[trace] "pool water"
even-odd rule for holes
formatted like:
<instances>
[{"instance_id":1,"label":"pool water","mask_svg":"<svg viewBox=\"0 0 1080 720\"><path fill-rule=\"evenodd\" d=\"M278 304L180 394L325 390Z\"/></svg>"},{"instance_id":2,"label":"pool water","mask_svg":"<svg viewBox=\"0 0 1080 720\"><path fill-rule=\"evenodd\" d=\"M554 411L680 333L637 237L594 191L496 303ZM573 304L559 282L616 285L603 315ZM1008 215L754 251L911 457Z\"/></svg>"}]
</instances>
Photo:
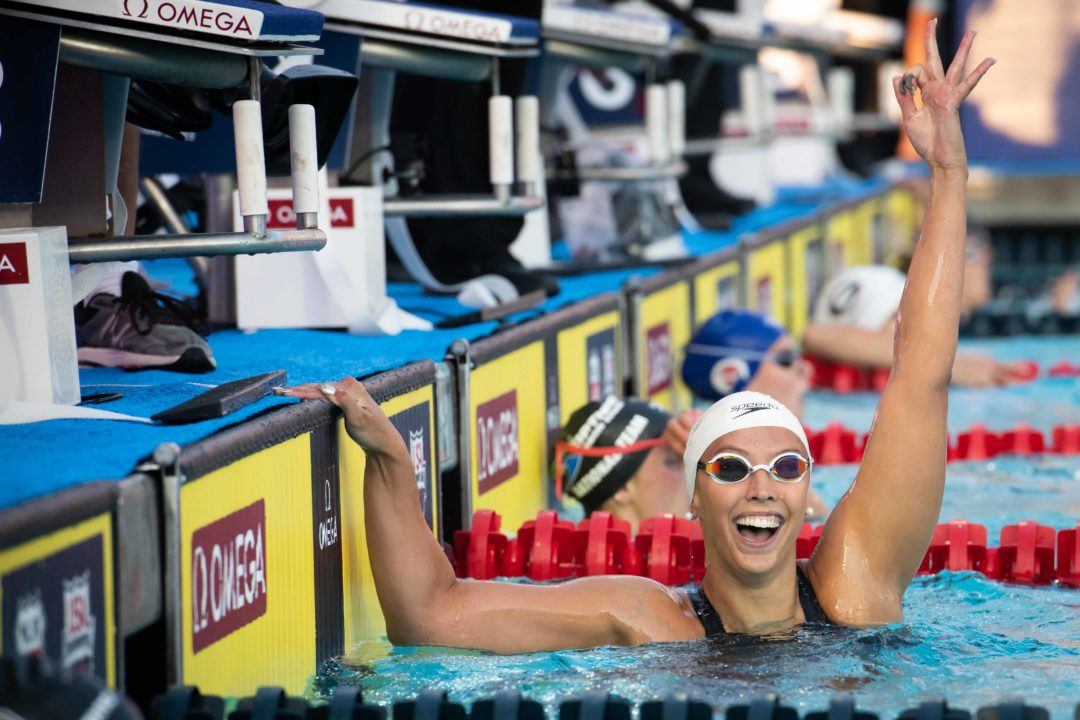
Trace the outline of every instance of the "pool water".
<instances>
[{"instance_id":1,"label":"pool water","mask_svg":"<svg viewBox=\"0 0 1080 720\"><path fill-rule=\"evenodd\" d=\"M313 684L313 695L325 695L338 684L359 684L372 702L389 703L435 686L449 691L452 699L464 703L505 690L517 690L548 705L549 714L561 698L584 691L606 691L639 701L681 692L710 703L719 710L771 691L803 712L825 708L835 693L854 692L860 707L890 718L927 697L945 697L956 707L972 709L1016 696L1048 708L1054 720L1070 718L1080 698L1080 589L1012 586L989 581L976 573L949 573L916 578L905 596L905 622L875 629L803 628L779 638L730 637L646 646L504 656L441 648L392 648L384 643L368 644L327 665ZM986 525L994 545L1002 525L1033 519L1060 529L1080 522L1080 458L1041 456L949 465L941 519L963 518ZM1042 379L1030 384L999 390L953 390L950 403L950 429L955 432L979 421L996 430L1024 422L1045 430L1062 422L1080 422L1080 380ZM808 403L808 425L818 428L833 419L864 431L872 422L876 395L815 393ZM1037 359L1045 368L1063 359L1080 359L1080 338L980 341L977 349L1007 359ZM853 465L815 468L813 484L829 502L835 502L849 485L857 468Z\"/></svg>"}]
</instances>

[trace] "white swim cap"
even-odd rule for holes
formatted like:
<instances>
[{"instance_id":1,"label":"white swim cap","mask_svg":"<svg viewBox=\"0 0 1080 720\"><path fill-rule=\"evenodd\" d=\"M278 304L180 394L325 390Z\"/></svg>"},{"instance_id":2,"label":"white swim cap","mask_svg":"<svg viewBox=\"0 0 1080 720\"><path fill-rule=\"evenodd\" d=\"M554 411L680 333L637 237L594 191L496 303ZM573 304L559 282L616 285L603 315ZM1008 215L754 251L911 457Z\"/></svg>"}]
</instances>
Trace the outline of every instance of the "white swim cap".
<instances>
[{"instance_id":1,"label":"white swim cap","mask_svg":"<svg viewBox=\"0 0 1080 720\"><path fill-rule=\"evenodd\" d=\"M718 438L736 430L758 427L777 427L789 430L801 441L808 459L811 459L808 442L802 424L788 408L770 396L758 392L744 391L727 396L713 404L694 424L690 431L684 455L684 472L688 496L692 499L694 494L697 465L706 449Z\"/></svg>"},{"instance_id":2,"label":"white swim cap","mask_svg":"<svg viewBox=\"0 0 1080 720\"><path fill-rule=\"evenodd\" d=\"M906 279L904 274L893 268L882 265L851 267L840 273L826 284L817 300L813 320L818 323L851 325L870 330L879 330L893 319L898 311Z\"/></svg>"}]
</instances>

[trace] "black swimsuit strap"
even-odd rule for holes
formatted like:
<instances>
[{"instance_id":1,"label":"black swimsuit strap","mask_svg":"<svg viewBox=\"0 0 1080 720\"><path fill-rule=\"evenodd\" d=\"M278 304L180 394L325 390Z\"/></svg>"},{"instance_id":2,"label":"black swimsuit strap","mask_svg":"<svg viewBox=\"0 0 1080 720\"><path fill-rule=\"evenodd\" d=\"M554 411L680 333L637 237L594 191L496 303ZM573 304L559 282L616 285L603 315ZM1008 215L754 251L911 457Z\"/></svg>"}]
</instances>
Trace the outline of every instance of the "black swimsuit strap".
<instances>
[{"instance_id":1,"label":"black swimsuit strap","mask_svg":"<svg viewBox=\"0 0 1080 720\"><path fill-rule=\"evenodd\" d=\"M696 614L704 629L706 637L724 634L726 633L721 618L706 595L702 585L697 585L688 594Z\"/></svg>"},{"instance_id":2,"label":"black swimsuit strap","mask_svg":"<svg viewBox=\"0 0 1080 720\"><path fill-rule=\"evenodd\" d=\"M706 595L703 586L699 585L691 590L688 595L696 614L704 629L706 637L718 635L726 633L721 617ZM819 602L813 587L809 579L805 574L801 566L796 565L799 600L806 623L815 624L832 624Z\"/></svg>"},{"instance_id":3,"label":"black swimsuit strap","mask_svg":"<svg viewBox=\"0 0 1080 720\"><path fill-rule=\"evenodd\" d=\"M802 609L806 623L827 625L832 623L824 611L809 579L801 566L797 565L797 580L800 605Z\"/></svg>"}]
</instances>

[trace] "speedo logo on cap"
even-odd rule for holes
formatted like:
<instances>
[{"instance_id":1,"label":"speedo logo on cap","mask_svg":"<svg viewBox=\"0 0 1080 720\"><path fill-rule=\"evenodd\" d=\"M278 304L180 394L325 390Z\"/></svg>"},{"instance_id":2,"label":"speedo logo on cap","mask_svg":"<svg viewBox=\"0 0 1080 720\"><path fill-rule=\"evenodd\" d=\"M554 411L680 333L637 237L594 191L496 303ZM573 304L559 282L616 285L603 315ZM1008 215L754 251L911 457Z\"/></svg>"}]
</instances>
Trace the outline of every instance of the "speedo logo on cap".
<instances>
[{"instance_id":1,"label":"speedo logo on cap","mask_svg":"<svg viewBox=\"0 0 1080 720\"><path fill-rule=\"evenodd\" d=\"M779 410L779 405L775 403L755 401L757 402L747 402L734 405L729 409L735 419L756 412L766 410Z\"/></svg>"}]
</instances>

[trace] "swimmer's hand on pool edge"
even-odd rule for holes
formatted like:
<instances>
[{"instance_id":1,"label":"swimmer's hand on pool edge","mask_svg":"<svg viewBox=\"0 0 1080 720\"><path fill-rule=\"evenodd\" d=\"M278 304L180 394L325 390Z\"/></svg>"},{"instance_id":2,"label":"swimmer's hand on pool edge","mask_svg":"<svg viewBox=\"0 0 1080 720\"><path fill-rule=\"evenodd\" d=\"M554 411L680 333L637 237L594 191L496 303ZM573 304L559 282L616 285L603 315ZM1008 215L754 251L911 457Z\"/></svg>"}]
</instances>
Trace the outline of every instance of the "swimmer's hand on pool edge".
<instances>
[{"instance_id":1,"label":"swimmer's hand on pool edge","mask_svg":"<svg viewBox=\"0 0 1080 720\"><path fill-rule=\"evenodd\" d=\"M291 387L275 388L274 392L281 396L306 400L328 400L341 409L344 415L346 432L369 455L388 454L400 449L405 452L404 441L386 417L379 405L372 398L362 383L354 378L346 378L335 383L315 383Z\"/></svg>"}]
</instances>

